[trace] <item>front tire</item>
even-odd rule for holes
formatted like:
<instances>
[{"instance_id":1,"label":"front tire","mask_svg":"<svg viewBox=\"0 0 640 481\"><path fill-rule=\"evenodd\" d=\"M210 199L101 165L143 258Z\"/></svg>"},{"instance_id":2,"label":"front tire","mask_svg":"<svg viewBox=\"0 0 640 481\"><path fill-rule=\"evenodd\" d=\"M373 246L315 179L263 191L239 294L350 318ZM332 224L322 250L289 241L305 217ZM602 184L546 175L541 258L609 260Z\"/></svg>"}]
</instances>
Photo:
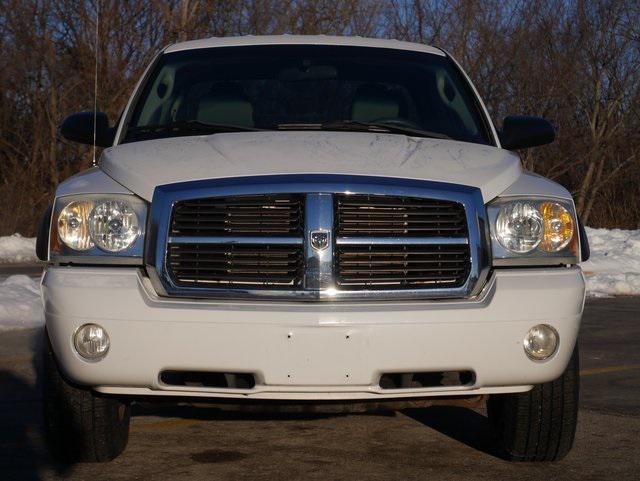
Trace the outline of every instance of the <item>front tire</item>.
<instances>
[{"instance_id":1,"label":"front tire","mask_svg":"<svg viewBox=\"0 0 640 481\"><path fill-rule=\"evenodd\" d=\"M60 371L47 335L44 344L44 371L43 390L45 437L49 448L54 458L65 463L82 462L106 462L118 456L126 447L128 440L130 417L130 405L114 398L101 396L88 388L72 384L64 378Z\"/></svg>"},{"instance_id":2,"label":"front tire","mask_svg":"<svg viewBox=\"0 0 640 481\"><path fill-rule=\"evenodd\" d=\"M513 461L555 461L564 458L571 449L574 440L577 422L579 395L579 354L577 344L565 372L556 380L535 386L530 392L500 395L491 395L487 403L487 408L490 426L500 454L507 459Z\"/></svg>"}]
</instances>

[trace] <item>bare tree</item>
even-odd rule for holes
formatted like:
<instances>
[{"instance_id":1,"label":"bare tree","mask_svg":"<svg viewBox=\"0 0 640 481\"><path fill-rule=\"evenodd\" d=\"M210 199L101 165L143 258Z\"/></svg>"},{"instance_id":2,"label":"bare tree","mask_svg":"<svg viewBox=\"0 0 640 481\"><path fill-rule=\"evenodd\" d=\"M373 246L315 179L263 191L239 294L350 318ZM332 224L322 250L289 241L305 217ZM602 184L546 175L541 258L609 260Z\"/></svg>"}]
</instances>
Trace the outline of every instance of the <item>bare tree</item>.
<instances>
[{"instance_id":1,"label":"bare tree","mask_svg":"<svg viewBox=\"0 0 640 481\"><path fill-rule=\"evenodd\" d=\"M57 139L57 126L68 113L93 107L94 61L98 57L98 108L108 113L113 122L118 118L137 79L154 54L168 43L210 36L295 33L389 37L438 45L452 53L472 77L497 124L507 114L545 115L557 126L558 138L554 144L521 153L524 167L563 182L574 194L582 220L596 226L640 227L640 38L640 5L634 0L420 0L117 0L0 0L0 173L0 235L18 231L30 236L58 182L91 164L91 149ZM98 8L100 35L97 52L94 37Z\"/></svg>"}]
</instances>

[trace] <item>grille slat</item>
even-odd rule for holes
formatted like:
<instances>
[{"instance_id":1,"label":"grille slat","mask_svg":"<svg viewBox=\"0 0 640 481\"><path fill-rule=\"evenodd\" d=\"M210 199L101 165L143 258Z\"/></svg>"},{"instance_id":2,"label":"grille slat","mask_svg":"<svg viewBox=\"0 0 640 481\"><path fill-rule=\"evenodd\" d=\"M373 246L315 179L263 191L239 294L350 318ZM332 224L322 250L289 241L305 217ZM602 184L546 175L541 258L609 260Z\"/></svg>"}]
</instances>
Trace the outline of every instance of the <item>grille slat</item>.
<instances>
[{"instance_id":1,"label":"grille slat","mask_svg":"<svg viewBox=\"0 0 640 481\"><path fill-rule=\"evenodd\" d=\"M373 224L384 224L382 225L390 224L407 225L410 223L405 219L398 220L385 217L380 219L362 218L363 219L355 218L347 218L347 222L350 224L362 225ZM411 219L411 225L422 226L439 225L443 223L442 220L419 220ZM343 220L344 223L344 217Z\"/></svg>"},{"instance_id":2,"label":"grille slat","mask_svg":"<svg viewBox=\"0 0 640 481\"><path fill-rule=\"evenodd\" d=\"M363 231L366 231L367 236L384 233L383 234L407 235L409 229L414 236L420 234L431 234L437 229L437 235L456 233L458 233L460 228L446 227L420 227L413 226L410 228L407 226L394 226L384 227L362 226L360 227L350 227L341 229L343 234L353 235L354 234L361 236Z\"/></svg>"},{"instance_id":3,"label":"grille slat","mask_svg":"<svg viewBox=\"0 0 640 481\"><path fill-rule=\"evenodd\" d=\"M363 252L350 252L351 256L380 257L398 257L421 256L438 256L441 254L436 251L426 251L424 246L413 246L411 251L400 250L395 252L391 251L383 251L379 252L375 251ZM464 256L465 260L467 251L465 247L462 247L458 250L452 250L448 253L451 255L457 255ZM388 262L386 259L381 262ZM435 246L428 246L431 248ZM399 244L397 247L401 247Z\"/></svg>"},{"instance_id":4,"label":"grille slat","mask_svg":"<svg viewBox=\"0 0 640 481\"><path fill-rule=\"evenodd\" d=\"M368 276L372 274L387 274L400 273L423 272L436 272L440 273L445 272L462 273L465 268L453 268L435 267L431 268L427 267L416 267L412 268L406 267L402 267L398 268L381 268L359 269L342 269L341 272L343 276L350 275L359 275L357 274Z\"/></svg>"},{"instance_id":5,"label":"grille slat","mask_svg":"<svg viewBox=\"0 0 640 481\"><path fill-rule=\"evenodd\" d=\"M401 283L408 283L412 281L412 287L424 287L428 285L436 285L440 286L451 287L449 284L456 283L457 277L429 276L415 276L411 277L407 276L387 277L380 276L374 282L367 278L355 278L340 282L341 287L356 287L373 289L378 288L388 288Z\"/></svg>"},{"instance_id":6,"label":"grille slat","mask_svg":"<svg viewBox=\"0 0 640 481\"><path fill-rule=\"evenodd\" d=\"M281 195L238 196L210 199L200 199L180 201L174 207L170 231L172 236L230 236L240 234L281 235L298 236L302 234L303 226L303 196L296 194L285 194Z\"/></svg>"},{"instance_id":7,"label":"grille slat","mask_svg":"<svg viewBox=\"0 0 640 481\"><path fill-rule=\"evenodd\" d=\"M224 268L228 267L231 264L241 266L245 265L252 266L252 265L259 266L265 265L266 266L286 266L289 264L289 260L265 260L241 259L235 258L232 263L228 261L223 261L212 259L189 259L181 258L180 260L182 268L185 269L193 267L203 269L214 269L215 267Z\"/></svg>"},{"instance_id":8,"label":"grille slat","mask_svg":"<svg viewBox=\"0 0 640 481\"><path fill-rule=\"evenodd\" d=\"M445 201L428 199L424 199L401 197L391 197L380 195L350 195L348 196L342 196L341 204L348 208L357 209L361 209L363 205L362 200L366 199L368 204L363 207L369 208L385 208L390 209L409 208L413 208L417 207L421 208L440 209L451 209L453 204L457 204L452 201Z\"/></svg>"}]
</instances>

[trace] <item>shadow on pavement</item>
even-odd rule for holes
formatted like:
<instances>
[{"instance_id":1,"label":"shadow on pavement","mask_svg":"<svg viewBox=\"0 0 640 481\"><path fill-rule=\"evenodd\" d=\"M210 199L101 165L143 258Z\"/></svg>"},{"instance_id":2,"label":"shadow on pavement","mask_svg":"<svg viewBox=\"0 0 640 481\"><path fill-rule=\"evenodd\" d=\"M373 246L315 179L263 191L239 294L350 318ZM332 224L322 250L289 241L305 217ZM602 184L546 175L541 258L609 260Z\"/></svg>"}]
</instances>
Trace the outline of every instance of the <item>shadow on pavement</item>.
<instances>
[{"instance_id":1,"label":"shadow on pavement","mask_svg":"<svg viewBox=\"0 0 640 481\"><path fill-rule=\"evenodd\" d=\"M32 365L35 375L35 384L30 383L10 370L0 369L0 478L8 480L39 480L45 468L61 476L67 474L70 468L53 462L48 453L44 444L42 408L41 376L42 370L40 353L44 334L39 330L31 340L31 347L34 354Z\"/></svg>"},{"instance_id":2,"label":"shadow on pavement","mask_svg":"<svg viewBox=\"0 0 640 481\"><path fill-rule=\"evenodd\" d=\"M297 412L290 410L295 408L282 406L282 411L278 411L278 405L235 405L231 403L225 407L218 404L208 404L204 402L195 404L190 402L176 404L176 401L149 400L136 402L132 406L132 416L151 416L211 421L223 421L246 420L262 421L279 420L305 420L326 419L355 414L373 416L394 416L393 411L380 410L380 411L357 413L321 412L321 405L316 412Z\"/></svg>"},{"instance_id":3,"label":"shadow on pavement","mask_svg":"<svg viewBox=\"0 0 640 481\"><path fill-rule=\"evenodd\" d=\"M2 400L0 407L0 471L4 479L39 480L39 471L42 465L41 461L42 453L35 443L37 426L41 424L38 407L40 402L32 386L29 385L9 371L0 370L0 396Z\"/></svg>"},{"instance_id":4,"label":"shadow on pavement","mask_svg":"<svg viewBox=\"0 0 640 481\"><path fill-rule=\"evenodd\" d=\"M401 411L407 416L455 440L484 453L499 458L491 439L487 417L471 409L452 406L434 406L424 409L412 409Z\"/></svg>"}]
</instances>

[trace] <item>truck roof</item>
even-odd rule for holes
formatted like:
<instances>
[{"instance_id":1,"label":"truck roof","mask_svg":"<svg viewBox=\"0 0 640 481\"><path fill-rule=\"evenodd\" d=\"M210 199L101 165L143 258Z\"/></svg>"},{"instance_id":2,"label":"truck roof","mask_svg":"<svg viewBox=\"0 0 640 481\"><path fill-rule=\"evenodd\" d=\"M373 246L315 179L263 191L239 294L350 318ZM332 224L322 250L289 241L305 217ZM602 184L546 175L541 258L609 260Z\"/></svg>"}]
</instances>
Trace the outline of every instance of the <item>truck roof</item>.
<instances>
[{"instance_id":1,"label":"truck roof","mask_svg":"<svg viewBox=\"0 0 640 481\"><path fill-rule=\"evenodd\" d=\"M436 47L427 45L396 40L367 38L356 36L297 35L285 35L256 36L252 35L232 37L218 37L182 42L170 45L163 51L167 53L194 49L224 47L270 45L316 45L349 46L379 48L414 51L444 56L444 52Z\"/></svg>"}]
</instances>

